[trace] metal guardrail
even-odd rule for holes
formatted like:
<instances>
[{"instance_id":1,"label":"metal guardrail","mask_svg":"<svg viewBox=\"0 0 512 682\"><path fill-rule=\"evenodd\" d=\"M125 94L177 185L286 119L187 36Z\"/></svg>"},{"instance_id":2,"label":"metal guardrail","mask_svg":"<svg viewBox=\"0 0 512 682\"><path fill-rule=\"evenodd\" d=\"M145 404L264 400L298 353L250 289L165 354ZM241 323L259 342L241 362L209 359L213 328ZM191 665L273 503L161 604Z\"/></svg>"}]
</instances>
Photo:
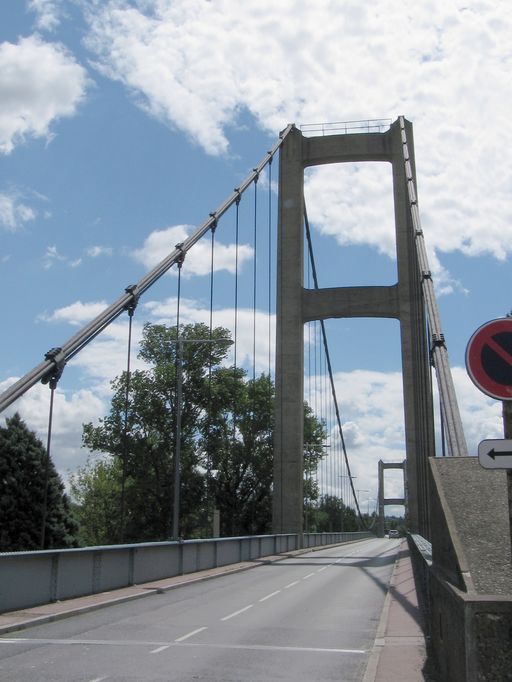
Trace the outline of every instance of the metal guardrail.
<instances>
[{"instance_id":1,"label":"metal guardrail","mask_svg":"<svg viewBox=\"0 0 512 682\"><path fill-rule=\"evenodd\" d=\"M332 134L377 133L383 132L390 128L393 119L370 119L368 120L359 120L340 122L333 122L306 124L300 125L300 129L303 134L307 136L322 136Z\"/></svg>"},{"instance_id":2,"label":"metal guardrail","mask_svg":"<svg viewBox=\"0 0 512 682\"><path fill-rule=\"evenodd\" d=\"M420 608L425 617L426 631L430 633L430 613L431 609L430 604L430 571L432 564L432 543L419 534L408 534L407 538L410 551L416 587Z\"/></svg>"},{"instance_id":3,"label":"metal guardrail","mask_svg":"<svg viewBox=\"0 0 512 682\"><path fill-rule=\"evenodd\" d=\"M98 593L194 572L285 553L299 549L329 545L372 537L368 532L349 533L311 533L300 536L296 534L267 535L133 544L70 549L4 553L0 555L0 612L18 610L61 600Z\"/></svg>"}]
</instances>

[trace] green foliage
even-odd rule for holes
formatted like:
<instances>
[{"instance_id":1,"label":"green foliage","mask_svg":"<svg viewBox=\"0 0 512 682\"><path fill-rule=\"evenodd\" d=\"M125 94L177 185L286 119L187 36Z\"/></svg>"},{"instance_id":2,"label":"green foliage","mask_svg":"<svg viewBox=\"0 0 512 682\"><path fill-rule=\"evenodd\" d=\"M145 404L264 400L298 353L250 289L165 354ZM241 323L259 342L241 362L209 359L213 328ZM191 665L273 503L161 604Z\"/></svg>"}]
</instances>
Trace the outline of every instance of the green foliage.
<instances>
[{"instance_id":1,"label":"green foliage","mask_svg":"<svg viewBox=\"0 0 512 682\"><path fill-rule=\"evenodd\" d=\"M46 450L35 434L28 429L18 414L6 420L6 427L0 427L0 551L16 551L41 549L41 544L47 455ZM72 515L68 498L64 491L64 486L50 458L48 463L49 469L44 549L63 548L76 546L77 525Z\"/></svg>"},{"instance_id":2,"label":"green foliage","mask_svg":"<svg viewBox=\"0 0 512 682\"><path fill-rule=\"evenodd\" d=\"M119 517L116 512L119 508L121 488L120 484L121 476L119 459L100 460L95 462L89 459L86 465L78 469L78 471L70 477L70 486L72 495L75 502L75 514L79 523L79 543L84 546L109 544L118 534Z\"/></svg>"},{"instance_id":3,"label":"green foliage","mask_svg":"<svg viewBox=\"0 0 512 682\"><path fill-rule=\"evenodd\" d=\"M147 369L132 372L128 386L125 372L114 380L111 410L97 425L84 424L83 444L102 457L97 463L92 460L72 478L72 489L82 527L81 539L86 544L159 540L170 538L173 502L174 458L176 445L177 367L181 364L182 389L180 519L181 533L185 538L211 535L213 509L219 509L222 536L268 532L271 528L271 500L273 465L274 386L269 376L263 375L247 381L244 369L223 366L230 343L228 330L219 327L213 330L202 324L184 325L180 330L181 344L177 343L176 328L149 324L144 327L139 356L147 363ZM325 428L305 404L305 472L311 474L324 453L320 445L325 436ZM319 491L309 490L310 499L316 499Z\"/></svg>"},{"instance_id":4,"label":"green foliage","mask_svg":"<svg viewBox=\"0 0 512 682\"><path fill-rule=\"evenodd\" d=\"M349 532L359 530L359 524L355 510L345 505L341 499L330 495L326 495L321 497L316 505L308 507L306 511L308 515L307 524L310 532L325 532L342 531Z\"/></svg>"}]
</instances>

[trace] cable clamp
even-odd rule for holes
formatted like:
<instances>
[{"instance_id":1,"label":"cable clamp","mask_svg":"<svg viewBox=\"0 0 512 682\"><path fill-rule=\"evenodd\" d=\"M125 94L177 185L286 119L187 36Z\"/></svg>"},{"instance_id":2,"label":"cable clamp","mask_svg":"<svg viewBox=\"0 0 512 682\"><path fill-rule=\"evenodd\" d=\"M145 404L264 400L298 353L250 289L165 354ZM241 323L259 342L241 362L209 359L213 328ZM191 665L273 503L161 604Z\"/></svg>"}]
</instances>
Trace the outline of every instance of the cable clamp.
<instances>
[{"instance_id":1,"label":"cable clamp","mask_svg":"<svg viewBox=\"0 0 512 682\"><path fill-rule=\"evenodd\" d=\"M432 280L431 270L426 270L426 271L422 271L422 281L427 280L427 279Z\"/></svg>"},{"instance_id":2,"label":"cable clamp","mask_svg":"<svg viewBox=\"0 0 512 682\"><path fill-rule=\"evenodd\" d=\"M182 242L175 245L175 248L179 250L180 252L178 256L176 261L178 265L178 266L181 270L181 268L185 259L186 254L183 249L183 242Z\"/></svg>"},{"instance_id":3,"label":"cable clamp","mask_svg":"<svg viewBox=\"0 0 512 682\"><path fill-rule=\"evenodd\" d=\"M446 348L444 335L442 334L432 334L432 351L437 347L444 347Z\"/></svg>"},{"instance_id":4,"label":"cable clamp","mask_svg":"<svg viewBox=\"0 0 512 682\"><path fill-rule=\"evenodd\" d=\"M257 183L259 179L260 173L258 169L259 168L253 168L253 172L255 173L254 182Z\"/></svg>"},{"instance_id":5,"label":"cable clamp","mask_svg":"<svg viewBox=\"0 0 512 682\"><path fill-rule=\"evenodd\" d=\"M128 313L130 317L132 317L137 306L139 299L139 295L136 293L137 285L130 285L125 288L125 293L130 294L132 297L130 301L125 304L124 308Z\"/></svg>"},{"instance_id":6,"label":"cable clamp","mask_svg":"<svg viewBox=\"0 0 512 682\"><path fill-rule=\"evenodd\" d=\"M218 225L217 215L216 212L210 212L209 215L213 220L211 227L212 233L214 233Z\"/></svg>"},{"instance_id":7,"label":"cable clamp","mask_svg":"<svg viewBox=\"0 0 512 682\"><path fill-rule=\"evenodd\" d=\"M41 379L41 383L48 384L51 389L55 389L64 369L66 362L64 353L61 347L56 347L49 350L44 357L46 361L50 361L54 363Z\"/></svg>"},{"instance_id":8,"label":"cable clamp","mask_svg":"<svg viewBox=\"0 0 512 682\"><path fill-rule=\"evenodd\" d=\"M237 195L235 201L237 206L238 206L241 200L241 193L239 188L234 188L234 191Z\"/></svg>"}]
</instances>

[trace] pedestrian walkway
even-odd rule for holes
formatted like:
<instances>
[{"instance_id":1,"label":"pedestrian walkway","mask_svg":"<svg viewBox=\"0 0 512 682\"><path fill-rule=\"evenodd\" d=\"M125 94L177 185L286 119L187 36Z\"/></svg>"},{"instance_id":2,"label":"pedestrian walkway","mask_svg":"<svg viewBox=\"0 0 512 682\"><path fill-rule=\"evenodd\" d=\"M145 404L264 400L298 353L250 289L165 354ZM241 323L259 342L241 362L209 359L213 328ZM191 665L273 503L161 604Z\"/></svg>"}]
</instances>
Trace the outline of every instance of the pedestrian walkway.
<instances>
[{"instance_id":1,"label":"pedestrian walkway","mask_svg":"<svg viewBox=\"0 0 512 682\"><path fill-rule=\"evenodd\" d=\"M409 550L405 539L401 545L397 558L385 602L365 677L363 682L414 682L432 679L426 673L426 646L424 634L424 623L418 602Z\"/></svg>"}]
</instances>

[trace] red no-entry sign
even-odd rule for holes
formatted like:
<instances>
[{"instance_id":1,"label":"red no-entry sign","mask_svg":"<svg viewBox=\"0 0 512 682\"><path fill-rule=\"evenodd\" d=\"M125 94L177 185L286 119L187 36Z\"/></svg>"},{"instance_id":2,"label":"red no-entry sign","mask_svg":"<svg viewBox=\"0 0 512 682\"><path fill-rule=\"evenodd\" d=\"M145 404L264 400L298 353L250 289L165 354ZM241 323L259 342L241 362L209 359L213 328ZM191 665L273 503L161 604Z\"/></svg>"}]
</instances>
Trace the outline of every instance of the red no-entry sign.
<instances>
[{"instance_id":1,"label":"red no-entry sign","mask_svg":"<svg viewBox=\"0 0 512 682\"><path fill-rule=\"evenodd\" d=\"M466 351L466 365L469 376L478 388L491 397L501 400L512 400L512 318L502 318L487 322L475 332L469 341Z\"/></svg>"}]
</instances>

